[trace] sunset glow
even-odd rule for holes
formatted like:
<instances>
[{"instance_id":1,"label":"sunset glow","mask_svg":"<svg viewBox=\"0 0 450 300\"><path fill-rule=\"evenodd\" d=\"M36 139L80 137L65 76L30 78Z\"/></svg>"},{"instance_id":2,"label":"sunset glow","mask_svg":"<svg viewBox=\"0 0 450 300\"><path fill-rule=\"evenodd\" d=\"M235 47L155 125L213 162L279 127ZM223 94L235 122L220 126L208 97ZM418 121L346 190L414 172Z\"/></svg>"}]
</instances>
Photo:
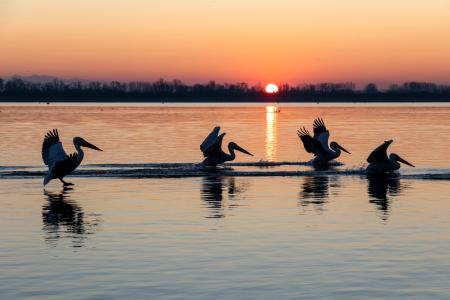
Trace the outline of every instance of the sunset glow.
<instances>
[{"instance_id":1,"label":"sunset glow","mask_svg":"<svg viewBox=\"0 0 450 300\"><path fill-rule=\"evenodd\" d=\"M276 78L282 83L337 82L353 81L357 83L374 82L384 84L413 80L450 83L450 2L441 0L425 1L365 1L347 0L344 5L335 0L305 1L279 0L275 6L273 1L199 1L166 0L142 1L137 0L121 1L94 0L87 5L85 1L52 1L0 0L0 38L2 45L0 60L0 76L43 74L72 78L130 81L134 80L179 79L188 83L215 80L221 82L246 82L254 84Z\"/></svg>"}]
</instances>

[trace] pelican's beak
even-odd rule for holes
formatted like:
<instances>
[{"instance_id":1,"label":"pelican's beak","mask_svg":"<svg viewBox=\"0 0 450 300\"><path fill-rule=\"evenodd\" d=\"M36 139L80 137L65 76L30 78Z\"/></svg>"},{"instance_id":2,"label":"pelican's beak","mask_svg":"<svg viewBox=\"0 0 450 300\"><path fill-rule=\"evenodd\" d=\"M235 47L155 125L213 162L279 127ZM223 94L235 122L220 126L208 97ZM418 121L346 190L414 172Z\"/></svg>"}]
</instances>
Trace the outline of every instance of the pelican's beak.
<instances>
[{"instance_id":1,"label":"pelican's beak","mask_svg":"<svg viewBox=\"0 0 450 300\"><path fill-rule=\"evenodd\" d=\"M397 159L398 161L403 163L412 167L416 167L414 165L405 160L399 156L397 155L398 158Z\"/></svg>"},{"instance_id":2,"label":"pelican's beak","mask_svg":"<svg viewBox=\"0 0 450 300\"><path fill-rule=\"evenodd\" d=\"M87 147L98 151L103 151L103 150L90 143L86 141L84 141L81 146Z\"/></svg>"},{"instance_id":3,"label":"pelican's beak","mask_svg":"<svg viewBox=\"0 0 450 300\"><path fill-rule=\"evenodd\" d=\"M237 145L235 145L235 150L237 150L251 156L253 156L253 154L252 154L246 150Z\"/></svg>"},{"instance_id":4,"label":"pelican's beak","mask_svg":"<svg viewBox=\"0 0 450 300\"><path fill-rule=\"evenodd\" d=\"M338 145L339 149L340 149L345 152L349 154L352 154L344 148L342 146Z\"/></svg>"}]
</instances>

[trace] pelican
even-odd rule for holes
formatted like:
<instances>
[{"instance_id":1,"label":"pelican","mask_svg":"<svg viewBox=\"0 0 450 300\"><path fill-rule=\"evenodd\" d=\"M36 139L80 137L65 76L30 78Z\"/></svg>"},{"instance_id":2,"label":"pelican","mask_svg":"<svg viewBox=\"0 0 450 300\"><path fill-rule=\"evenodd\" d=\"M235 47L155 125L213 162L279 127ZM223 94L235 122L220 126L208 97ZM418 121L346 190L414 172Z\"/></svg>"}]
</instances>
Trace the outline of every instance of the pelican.
<instances>
[{"instance_id":1,"label":"pelican","mask_svg":"<svg viewBox=\"0 0 450 300\"><path fill-rule=\"evenodd\" d=\"M302 142L305 149L308 153L313 153L315 157L313 161L313 165L326 165L330 161L339 157L341 153L341 150L349 154L351 153L345 149L336 142L334 141L328 145L329 133L325 125L323 120L321 118L317 118L313 123L314 137L311 136L308 130L304 127L297 131L297 133Z\"/></svg>"},{"instance_id":2,"label":"pelican","mask_svg":"<svg viewBox=\"0 0 450 300\"><path fill-rule=\"evenodd\" d=\"M91 144L79 136L73 139L73 143L77 152L67 155L62 146L57 129L54 129L45 135L42 147L42 157L44 162L48 167L48 173L44 179L44 187L51 179L58 179L62 182L64 186L69 186L74 184L62 180L65 176L73 172L80 164L84 157L84 153L81 147L87 147L98 151L102 151L101 149Z\"/></svg>"},{"instance_id":3,"label":"pelican","mask_svg":"<svg viewBox=\"0 0 450 300\"><path fill-rule=\"evenodd\" d=\"M219 136L220 127L216 126L212 131L205 139L201 145L200 144L200 149L205 157L206 157L201 164L202 166L207 167L214 167L227 161L233 161L236 156L234 150L236 150L252 156L254 155L242 148L235 143L231 141L228 145L229 154L225 153L222 149L222 141L225 133L221 133Z\"/></svg>"},{"instance_id":4,"label":"pelican","mask_svg":"<svg viewBox=\"0 0 450 300\"><path fill-rule=\"evenodd\" d=\"M394 153L391 153L388 158L387 153L387 149L393 141L393 139L386 141L371 152L366 161L370 164L367 168L367 173L372 174L378 174L391 173L401 168L400 162L415 168L415 166L410 163L402 158L398 155Z\"/></svg>"}]
</instances>

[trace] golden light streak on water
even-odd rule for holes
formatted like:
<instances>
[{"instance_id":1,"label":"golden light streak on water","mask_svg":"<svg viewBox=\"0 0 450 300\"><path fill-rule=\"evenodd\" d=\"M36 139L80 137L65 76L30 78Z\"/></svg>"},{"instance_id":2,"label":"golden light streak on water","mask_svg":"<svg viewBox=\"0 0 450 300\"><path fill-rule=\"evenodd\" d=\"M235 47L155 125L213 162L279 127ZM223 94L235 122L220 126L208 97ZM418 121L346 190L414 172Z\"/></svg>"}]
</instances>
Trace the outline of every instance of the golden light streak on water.
<instances>
[{"instance_id":1,"label":"golden light streak on water","mask_svg":"<svg viewBox=\"0 0 450 300\"><path fill-rule=\"evenodd\" d=\"M266 106L266 143L265 152L266 160L271 161L275 161L277 157L277 121L279 109L275 106Z\"/></svg>"}]
</instances>

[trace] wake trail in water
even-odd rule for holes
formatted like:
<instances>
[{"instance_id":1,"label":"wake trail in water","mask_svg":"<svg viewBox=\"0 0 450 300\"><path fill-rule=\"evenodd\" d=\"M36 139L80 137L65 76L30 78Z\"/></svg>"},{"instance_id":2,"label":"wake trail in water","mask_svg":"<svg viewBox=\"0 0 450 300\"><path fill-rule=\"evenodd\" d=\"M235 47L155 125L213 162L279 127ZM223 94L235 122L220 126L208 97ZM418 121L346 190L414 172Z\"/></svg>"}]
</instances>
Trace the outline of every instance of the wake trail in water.
<instances>
[{"instance_id":1,"label":"wake trail in water","mask_svg":"<svg viewBox=\"0 0 450 300\"><path fill-rule=\"evenodd\" d=\"M188 162L186 163L148 163L126 164L96 164L84 165L84 167L92 167L115 168L176 168L191 167L200 166L200 163L192 163ZM226 163L222 165L231 167L234 166L244 166L265 167L288 166L288 165L295 166L312 166L311 162L294 162L284 161L280 162L268 161L260 161L256 162L242 162ZM342 166L343 164L339 162L334 162L330 165L335 166Z\"/></svg>"},{"instance_id":2,"label":"wake trail in water","mask_svg":"<svg viewBox=\"0 0 450 300\"><path fill-rule=\"evenodd\" d=\"M366 176L365 167L344 169L338 168L344 164L337 162L331 166L331 169L318 171L313 169L309 162L275 162L259 161L261 162L229 163L220 168L207 170L195 163L152 163L130 164L98 164L84 165L69 176L76 177L122 178L177 178L219 176L246 177L289 177L312 176ZM0 179L21 178L34 178L46 176L47 170L42 166L12 166L0 167ZM397 178L408 179L441 180L450 180L450 169L420 169L413 172L398 173ZM288 170L278 169L283 166L307 166L307 169L297 170ZM247 167L256 167L251 170Z\"/></svg>"}]
</instances>

